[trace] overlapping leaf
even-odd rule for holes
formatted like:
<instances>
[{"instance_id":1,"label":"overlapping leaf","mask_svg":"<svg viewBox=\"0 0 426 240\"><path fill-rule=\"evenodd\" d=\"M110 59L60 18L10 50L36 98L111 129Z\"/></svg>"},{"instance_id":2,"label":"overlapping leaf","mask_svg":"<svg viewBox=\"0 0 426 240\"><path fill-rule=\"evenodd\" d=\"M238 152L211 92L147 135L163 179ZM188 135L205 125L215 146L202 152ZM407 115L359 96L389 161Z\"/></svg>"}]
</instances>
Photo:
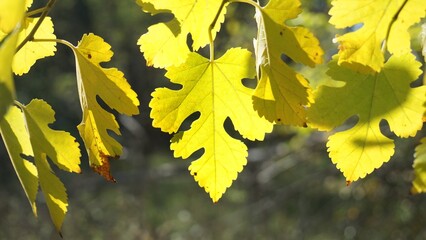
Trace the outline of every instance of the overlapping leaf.
<instances>
[{"instance_id":1,"label":"overlapping leaf","mask_svg":"<svg viewBox=\"0 0 426 240\"><path fill-rule=\"evenodd\" d=\"M15 50L18 37L17 32L11 32L3 41L0 46L0 120L6 114L7 110L12 103L15 98L15 88L12 73L12 67L13 57L15 54Z\"/></svg>"},{"instance_id":2,"label":"overlapping leaf","mask_svg":"<svg viewBox=\"0 0 426 240\"><path fill-rule=\"evenodd\" d=\"M260 9L256 9L256 18L258 25L258 35L254 42L255 46L259 82L253 97L254 108L258 111L260 115L272 122L302 126L306 125L306 115L305 108L309 106L313 99L310 87L308 81L301 75L287 65L282 59L282 53L297 62L313 67L314 65L322 62L323 50L319 47L319 42L308 29L301 27L290 27L285 25L284 22L289 19L294 18L301 12L299 0L284 1L276 0L271 0L266 6Z\"/></svg>"},{"instance_id":3,"label":"overlapping leaf","mask_svg":"<svg viewBox=\"0 0 426 240\"><path fill-rule=\"evenodd\" d=\"M344 87L320 87L316 95L316 102L311 107L308 113L310 125L321 130L330 130L342 124L352 116L357 116L358 120L355 126L347 130L332 135L327 144L331 159L343 173L349 183L364 177L390 159L394 152L394 142L382 134L379 125L382 120L386 120L392 130L397 136L404 137L414 136L422 126L422 116L425 111L424 98L426 91L425 87L410 88L410 83L417 79L421 72L420 65L410 53L402 56L394 56L389 59L380 73L373 75L359 73L337 65L336 61L331 62L328 74L334 79L344 83Z\"/></svg>"},{"instance_id":4,"label":"overlapping leaf","mask_svg":"<svg viewBox=\"0 0 426 240\"><path fill-rule=\"evenodd\" d=\"M0 0L0 32L6 33L10 33L22 19L24 17L25 7L25 1L23 0L13 0L15 1L7 0Z\"/></svg>"},{"instance_id":5,"label":"overlapping leaf","mask_svg":"<svg viewBox=\"0 0 426 240\"><path fill-rule=\"evenodd\" d=\"M2 119L15 97L15 90L12 73L12 64L18 39L19 24L24 14L24 1L20 0L14 1L0 0L0 71L0 120Z\"/></svg>"},{"instance_id":6,"label":"overlapping leaf","mask_svg":"<svg viewBox=\"0 0 426 240\"><path fill-rule=\"evenodd\" d=\"M107 179L112 181L114 180L109 171L109 159L119 157L122 153L122 147L107 131L111 131L118 135L120 135L119 126L113 114L104 109L99 103L97 97L106 103L110 108L114 109L118 112L128 115L133 115L138 113L139 102L135 93L127 82L122 72L115 68L102 68L99 63L109 61L113 55L110 45L105 42L102 38L92 34L83 36L77 47L73 47L76 59L77 75L80 99L83 113L83 119L81 123L78 127L80 134L84 141L89 155L89 159L91 167Z\"/></svg>"},{"instance_id":7,"label":"overlapping leaf","mask_svg":"<svg viewBox=\"0 0 426 240\"><path fill-rule=\"evenodd\" d=\"M254 64L249 51L237 48L229 50L219 59L212 62L196 53L191 53L185 63L177 67L168 67L166 76L173 82L182 86L178 91L165 88L159 88L152 94L153 98L149 105L152 109L153 126L170 133L177 132L185 119L194 113L199 112L201 116L193 122L189 130L179 132L173 137L171 147L174 152L175 157L187 158L200 149L204 149L203 155L192 163L189 168L190 172L201 187L205 189L214 202L218 201L226 190L237 177L238 172L242 170L247 161L247 147L240 141L231 137L224 128L225 119L229 118L232 122L235 129L245 138L252 140L263 140L265 133L272 131L272 125L264 119L259 117L252 107L251 98L253 91L242 84L242 79L254 77Z\"/></svg>"},{"instance_id":8,"label":"overlapping leaf","mask_svg":"<svg viewBox=\"0 0 426 240\"><path fill-rule=\"evenodd\" d=\"M193 41L192 47L195 51L202 47L206 46L209 42L209 28L220 10L219 16L212 30L212 35L213 39L220 28L220 24L223 22L227 3L221 10L222 0L199 1L195 0L172 1L158 0L137 0L137 3L142 6L143 10L155 14L163 12L168 12L174 14L174 19L168 22L156 24L148 28L148 32L140 37L138 42L145 57L148 66L152 66L162 68L174 65L176 66L184 62L190 51L186 43L188 34L191 34Z\"/></svg>"},{"instance_id":9,"label":"overlapping leaf","mask_svg":"<svg viewBox=\"0 0 426 240\"><path fill-rule=\"evenodd\" d=\"M37 60L50 56L54 56L56 49L56 42L37 42L29 41L17 52L14 58L13 63L13 72L18 75L22 75L28 72ZM35 39L51 39L55 41L56 37L54 33L53 23L50 17L46 17L36 32L34 36ZM36 23L39 18L26 18L25 25L19 34L19 38L18 42L22 42L32 30Z\"/></svg>"},{"instance_id":10,"label":"overlapping leaf","mask_svg":"<svg viewBox=\"0 0 426 240\"><path fill-rule=\"evenodd\" d=\"M361 70L368 71L370 69L377 72L382 68L385 60L381 49L383 44L385 43L390 53L400 55L410 52L410 36L407 30L411 26L426 16L426 1L422 0L381 0L383 1L369 0L356 1L348 0L334 0L330 12L331 18L329 22L339 28L354 27L358 24L363 24L359 29L341 36L337 37L340 46L338 63L354 63L362 66Z\"/></svg>"},{"instance_id":11,"label":"overlapping leaf","mask_svg":"<svg viewBox=\"0 0 426 240\"><path fill-rule=\"evenodd\" d=\"M62 225L68 204L66 191L61 181L53 173L47 160L47 157L61 169L71 172L80 173L80 154L79 145L69 133L50 129L48 125L54 123L54 112L48 104L41 100L33 100L26 106L21 107L22 113L17 107L12 107L5 118L0 124L2 135L9 153L10 157L29 200L35 214L36 212L35 199L39 182L49 210L50 215L57 230L59 231ZM30 162L22 158L23 155L34 158L35 166Z\"/></svg>"},{"instance_id":12,"label":"overlapping leaf","mask_svg":"<svg viewBox=\"0 0 426 240\"><path fill-rule=\"evenodd\" d=\"M32 208L34 214L37 215L36 204L35 202L38 189L38 173L35 165L31 162L23 158L22 155L29 156L33 156L33 153L28 133L22 112L16 107L10 107L8 112L5 117L0 123L0 131L11 161L13 166Z\"/></svg>"},{"instance_id":13,"label":"overlapping leaf","mask_svg":"<svg viewBox=\"0 0 426 240\"><path fill-rule=\"evenodd\" d=\"M416 147L415 154L415 158L413 166L415 173L415 179L414 179L411 191L413 194L422 193L426 192L426 138L421 139L421 144Z\"/></svg>"}]
</instances>

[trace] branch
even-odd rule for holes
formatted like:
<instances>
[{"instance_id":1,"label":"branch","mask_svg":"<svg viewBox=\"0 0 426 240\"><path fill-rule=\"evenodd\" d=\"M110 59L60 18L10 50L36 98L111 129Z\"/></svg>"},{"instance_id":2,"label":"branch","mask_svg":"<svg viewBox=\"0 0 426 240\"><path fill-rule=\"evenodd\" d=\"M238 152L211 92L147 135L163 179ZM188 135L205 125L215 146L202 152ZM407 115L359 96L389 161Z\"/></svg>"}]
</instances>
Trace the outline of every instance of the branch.
<instances>
[{"instance_id":1,"label":"branch","mask_svg":"<svg viewBox=\"0 0 426 240\"><path fill-rule=\"evenodd\" d=\"M28 41L32 41L36 32L49 12L53 7L56 1L57 0L49 0L49 1L45 7L40 17L35 25L31 31L27 36L19 45L17 48L16 52L18 52Z\"/></svg>"}]
</instances>

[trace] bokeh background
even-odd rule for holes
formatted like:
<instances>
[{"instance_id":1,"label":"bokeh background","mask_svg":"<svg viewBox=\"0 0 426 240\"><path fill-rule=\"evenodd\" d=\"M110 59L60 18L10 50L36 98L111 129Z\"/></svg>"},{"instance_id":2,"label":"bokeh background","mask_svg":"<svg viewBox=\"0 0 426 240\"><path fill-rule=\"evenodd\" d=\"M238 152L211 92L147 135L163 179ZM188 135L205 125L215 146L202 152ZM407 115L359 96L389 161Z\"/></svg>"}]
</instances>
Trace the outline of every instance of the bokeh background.
<instances>
[{"instance_id":1,"label":"bokeh background","mask_svg":"<svg viewBox=\"0 0 426 240\"><path fill-rule=\"evenodd\" d=\"M112 162L112 173L118 181L114 184L109 183L88 168L87 155L82 158L83 173L79 175L55 171L67 188L70 206L62 230L65 239L212 239L374 239L426 239L426 195L411 196L409 192L413 175L412 166L414 149L424 131L411 139L396 139L396 153L390 162L364 179L347 186L344 178L328 158L325 146L327 133L283 126L279 127L262 142L245 142L250 146L248 164L221 200L215 205L187 172L191 160L174 159L169 147L170 136L151 126L148 105L151 93L156 87L168 84L163 71L147 67L136 43L141 34L145 33L149 25L171 17L166 15L152 16L142 12L133 0L108 1L94 0L58 0L50 15L54 19L56 36L76 44L83 34L91 32L101 36L110 44L115 54L111 62L103 65L121 69L141 100L141 114L132 118L119 116L123 136L116 136L126 149L121 159ZM33 98L43 98L51 104L56 113L54 128L67 130L77 137L77 126L81 120L75 76L75 65L72 51L59 44L56 56L39 61L27 75L16 78L19 101L27 103ZM43 198L38 196L39 217L34 217L5 150L4 146L0 146L0 239L60 239L51 222ZM226 21L216 41L217 55L234 45L253 50L252 43L256 30L253 7L242 4L232 4L228 9ZM340 32L327 23L330 2L322 0L304 0L302 15L288 24L302 24L310 28L320 40L326 52L326 61L336 52L337 47L331 39ZM294 64L315 85L327 79L325 65L312 69ZM419 38L413 37L413 48L419 53ZM36 1L34 8L48 1ZM419 26L412 29L414 37L418 32Z\"/></svg>"}]
</instances>

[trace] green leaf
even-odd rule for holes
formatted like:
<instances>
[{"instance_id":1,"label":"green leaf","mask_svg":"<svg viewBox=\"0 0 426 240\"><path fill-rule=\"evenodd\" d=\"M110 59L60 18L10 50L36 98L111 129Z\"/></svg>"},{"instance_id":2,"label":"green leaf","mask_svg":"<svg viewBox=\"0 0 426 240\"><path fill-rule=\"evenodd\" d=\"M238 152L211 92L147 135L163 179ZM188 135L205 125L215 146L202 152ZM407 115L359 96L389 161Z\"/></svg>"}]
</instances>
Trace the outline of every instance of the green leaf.
<instances>
[{"instance_id":1,"label":"green leaf","mask_svg":"<svg viewBox=\"0 0 426 240\"><path fill-rule=\"evenodd\" d=\"M122 114L132 115L139 114L137 94L131 89L122 72L115 68L106 69L101 67L99 63L109 61L114 53L110 50L111 46L105 42L102 38L93 34L83 35L83 36L77 47L72 47L76 58L77 78L78 83L80 100L83 113L83 119L81 123L78 127L80 134L83 139L89 155L90 164L92 168L107 179L113 181L113 178L109 171L109 159L119 157L122 153L122 147L119 142L109 135L109 130L120 136L119 126L113 114L104 109L98 102L97 96L111 108Z\"/></svg>"},{"instance_id":2,"label":"green leaf","mask_svg":"<svg viewBox=\"0 0 426 240\"><path fill-rule=\"evenodd\" d=\"M386 120L391 130L399 137L405 137L414 136L422 126L422 116L425 111L424 98L426 91L426 86L411 88L410 84L421 74L420 65L410 53L402 56L392 56L379 74L370 75L357 72L338 66L336 61L331 62L328 74L335 80L343 82L345 86L337 87L321 86L316 94L315 102L308 112L308 118L311 126L323 130L330 130L342 124L352 116L357 116L358 120L355 126L347 130L339 132L331 136L327 144L332 162L342 171L348 183L364 177L390 159L394 152L394 142L382 134L379 125L382 120Z\"/></svg>"},{"instance_id":3,"label":"green leaf","mask_svg":"<svg viewBox=\"0 0 426 240\"><path fill-rule=\"evenodd\" d=\"M352 27L363 22L363 26L352 32L336 37L339 44L339 57L338 61L339 65L343 63L353 63L362 65L363 67L357 69L367 72L372 70L378 72L383 66L385 60L381 49L384 40L390 53L398 55L402 55L411 52L410 41L410 36L408 32L408 28L419 21L426 16L426 1L422 0L383 0L379 1L369 0L358 1L346 0L336 0L332 2L330 23L340 28Z\"/></svg>"},{"instance_id":4,"label":"green leaf","mask_svg":"<svg viewBox=\"0 0 426 240\"><path fill-rule=\"evenodd\" d=\"M194 113L199 112L201 117L193 122L189 130L179 132L173 137L171 147L174 152L175 157L187 158L200 149L204 149L203 155L192 163L189 168L190 172L198 183L209 193L213 201L217 202L242 170L247 161L247 147L240 141L231 137L224 128L225 121L228 117L233 124L234 128L245 138L252 140L262 140L267 132L272 131L272 125L264 119L259 117L252 107L251 98L253 90L242 85L242 79L254 77L254 63L249 51L237 48L228 50L219 60L210 61L196 53L191 53L185 63L177 67L168 67L166 76L174 83L183 86L180 90L174 90L163 88L159 88L152 94L153 98L150 103L153 126L169 133L177 132L184 121Z\"/></svg>"},{"instance_id":5,"label":"green leaf","mask_svg":"<svg viewBox=\"0 0 426 240\"><path fill-rule=\"evenodd\" d=\"M50 56L54 56L56 49L56 42L39 42L29 41L17 52L13 61L13 72L18 75L22 75L27 73L37 60ZM50 17L46 17L36 32L34 36L35 39L51 39L55 41L56 37L54 33L53 23ZM21 31L19 35L18 42L22 42L28 35L31 32L39 18L26 18L25 25Z\"/></svg>"},{"instance_id":6,"label":"green leaf","mask_svg":"<svg viewBox=\"0 0 426 240\"><path fill-rule=\"evenodd\" d=\"M8 112L4 118L0 123L0 131L11 161L19 180L30 203L33 212L37 217L37 211L35 202L38 189L38 172L33 163L23 158L22 155L29 156L33 156L33 153L23 114L17 107L10 107Z\"/></svg>"},{"instance_id":7,"label":"green leaf","mask_svg":"<svg viewBox=\"0 0 426 240\"><path fill-rule=\"evenodd\" d=\"M143 52L148 65L161 68L167 67L172 65L177 66L184 62L189 53L189 50L186 42L188 34L191 34L193 42L192 47L194 52L210 43L209 36L209 28L215 19L216 15L219 14L215 25L212 30L212 37L215 38L216 34L220 29L220 25L224 21L226 10L227 2L221 10L222 0L199 1L195 0L170 1L162 0L137 0L137 2L144 10L155 14L159 13L170 12L174 15L174 19L166 23L159 23L150 27L147 34L142 35L137 44L141 46L141 52Z\"/></svg>"},{"instance_id":8,"label":"green leaf","mask_svg":"<svg viewBox=\"0 0 426 240\"><path fill-rule=\"evenodd\" d=\"M259 82L253 97L254 108L263 116L271 122L301 126L306 125L306 107L310 105L313 100L312 93L308 81L301 75L291 68L281 59L282 53L295 61L312 67L322 62L323 50L319 47L319 42L308 29L301 27L290 27L285 25L284 22L289 19L294 18L301 12L299 0L284 1L276 0L271 0L265 7L256 9L256 18L258 25L258 35L254 42L256 53L256 62L258 73Z\"/></svg>"},{"instance_id":9,"label":"green leaf","mask_svg":"<svg viewBox=\"0 0 426 240\"><path fill-rule=\"evenodd\" d=\"M414 194L422 193L426 192L426 138L421 139L421 144L416 147L414 156L415 158L413 166L415 175L415 178L412 184L412 187L411 192Z\"/></svg>"}]
</instances>

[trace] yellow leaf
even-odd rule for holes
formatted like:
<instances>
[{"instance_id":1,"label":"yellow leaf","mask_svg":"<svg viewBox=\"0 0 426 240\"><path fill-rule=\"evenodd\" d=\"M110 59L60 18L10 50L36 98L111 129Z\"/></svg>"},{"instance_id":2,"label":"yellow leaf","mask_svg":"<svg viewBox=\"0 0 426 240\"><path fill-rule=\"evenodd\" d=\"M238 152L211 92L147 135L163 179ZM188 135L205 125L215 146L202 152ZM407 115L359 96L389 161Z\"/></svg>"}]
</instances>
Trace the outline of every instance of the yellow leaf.
<instances>
[{"instance_id":1,"label":"yellow leaf","mask_svg":"<svg viewBox=\"0 0 426 240\"><path fill-rule=\"evenodd\" d=\"M22 75L28 72L37 60L50 56L54 56L56 49L56 42L37 42L29 41L17 52L14 58L13 63L13 72L18 75ZM50 39L54 40L56 37L53 32L54 32L53 23L50 17L46 17L36 32L34 36L35 39ZM25 26L20 32L18 41L19 43L23 41L31 31L38 20L38 18L26 18L25 22Z\"/></svg>"},{"instance_id":2,"label":"yellow leaf","mask_svg":"<svg viewBox=\"0 0 426 240\"><path fill-rule=\"evenodd\" d=\"M80 162L80 154L79 145L74 138L68 132L52 130L48 125L53 123L55 119L54 116L54 112L48 104L42 100L36 100L31 101L23 110L24 113L28 131L30 136L31 143L35 156L33 157L37 158L37 154L46 154L60 169L72 172L80 173L81 171L79 166Z\"/></svg>"},{"instance_id":3,"label":"yellow leaf","mask_svg":"<svg viewBox=\"0 0 426 240\"><path fill-rule=\"evenodd\" d=\"M25 11L24 0L0 0L0 32L6 33L10 33L22 19L24 16Z\"/></svg>"},{"instance_id":4,"label":"yellow leaf","mask_svg":"<svg viewBox=\"0 0 426 240\"><path fill-rule=\"evenodd\" d=\"M47 161L45 153L40 153L40 155L36 154L35 161L39 174L40 187L41 187L46 203L48 207L51 218L57 230L59 233L64 220L68 205L68 201L65 187L58 177L55 176Z\"/></svg>"},{"instance_id":5,"label":"yellow leaf","mask_svg":"<svg viewBox=\"0 0 426 240\"><path fill-rule=\"evenodd\" d=\"M180 29L179 22L175 19L166 23L159 23L149 27L148 32L140 37L137 44L140 45L140 49L144 54L148 66L160 67L160 68L169 66L173 64L178 65L184 62L190 52L186 42L187 42L186 35L180 33Z\"/></svg>"},{"instance_id":6,"label":"yellow leaf","mask_svg":"<svg viewBox=\"0 0 426 240\"><path fill-rule=\"evenodd\" d=\"M30 162L23 160L27 171L22 172L22 166L21 171L18 175L22 183L24 178L26 182L36 180L38 173L38 180L43 193L53 222L57 230L60 231L68 205L66 192L62 183L54 174L47 161L47 157L55 163L60 169L78 173L81 171L79 166L80 160L80 154L79 145L69 133L61 131L52 130L47 126L54 122L54 112L48 104L42 100L33 100L26 106L20 105L22 112L13 107L7 116L6 121L1 123L1 130L8 135L5 138L11 158L15 166L22 164L21 154L34 157L36 170ZM29 196L30 202L33 206L33 211L35 212L35 197L36 185L32 181L30 186L24 188ZM12 144L15 146L10 146L7 144Z\"/></svg>"},{"instance_id":7,"label":"yellow leaf","mask_svg":"<svg viewBox=\"0 0 426 240\"><path fill-rule=\"evenodd\" d=\"M37 215L36 204L35 202L38 189L38 175L37 170L33 163L22 158L21 154L28 156L33 156L33 153L27 130L25 126L23 113L16 107L11 107L5 117L0 123L0 131L11 161L13 166L32 208L34 215Z\"/></svg>"},{"instance_id":8,"label":"yellow leaf","mask_svg":"<svg viewBox=\"0 0 426 240\"><path fill-rule=\"evenodd\" d=\"M147 61L147 64L162 68L174 65L177 66L184 62L189 52L189 50L186 44L187 35L190 34L193 40L192 48L196 51L200 48L209 44L209 27L213 22L222 5L222 0L199 1L195 0L170 1L162 0L137 0L137 2L144 10L155 14L163 12L170 12L174 15L175 19L167 23L160 23L150 27L148 33L140 38L138 42ZM212 30L212 37L215 38L216 34L220 29L220 25L224 20L227 4L226 2L220 13L215 25Z\"/></svg>"},{"instance_id":9,"label":"yellow leaf","mask_svg":"<svg viewBox=\"0 0 426 240\"><path fill-rule=\"evenodd\" d=\"M17 31L11 33L5 38L0 46L0 119L2 119L7 110L12 103L15 98L15 88L12 73L12 63L15 52L18 36Z\"/></svg>"},{"instance_id":10,"label":"yellow leaf","mask_svg":"<svg viewBox=\"0 0 426 240\"><path fill-rule=\"evenodd\" d=\"M256 53L256 63L258 72L259 82L253 97L254 108L263 116L271 122L301 126L306 125L306 108L313 101L311 90L308 82L303 76L292 69L281 58L282 53L295 61L312 67L322 62L323 51L319 45L319 41L306 28L300 27L289 27L284 25L284 21L297 16L300 12L300 2L296 0L287 1L271 0L266 6L256 10L256 18L258 25L258 36L254 41Z\"/></svg>"},{"instance_id":11,"label":"yellow leaf","mask_svg":"<svg viewBox=\"0 0 426 240\"><path fill-rule=\"evenodd\" d=\"M189 130L180 132L173 137L171 147L174 152L175 157L187 158L200 149L204 149L204 154L190 165L189 170L201 187L205 189L215 203L216 203L242 170L247 161L247 147L240 141L231 137L224 128L225 119L229 118L233 124L234 128L245 138L252 140L262 140L267 132L272 131L272 124L260 117L253 109L251 101L253 90L242 85L242 79L254 77L254 63L249 51L237 48L228 50L220 59L211 62L196 53L191 53L184 64L177 67L168 67L166 76L174 83L182 86L181 90L173 90L165 88L159 88L152 94L153 98L150 103L153 126L169 133L177 132L182 123L193 113L200 112L200 117L193 122Z\"/></svg>"},{"instance_id":12,"label":"yellow leaf","mask_svg":"<svg viewBox=\"0 0 426 240\"><path fill-rule=\"evenodd\" d=\"M426 192L426 138L421 139L421 144L416 147L414 158L415 156L415 158L413 166L415 174L415 178L412 184L412 187L411 192L414 194L422 193Z\"/></svg>"},{"instance_id":13,"label":"yellow leaf","mask_svg":"<svg viewBox=\"0 0 426 240\"><path fill-rule=\"evenodd\" d=\"M103 108L99 105L97 96L110 107L120 113L128 115L134 115L139 113L137 94L133 91L121 72L115 68L106 69L101 67L99 63L109 61L113 55L110 45L105 42L102 38L93 34L83 36L77 47L72 47L76 58L77 78L80 98L83 114L83 119L81 123L78 127L80 134L84 141L89 155L90 164L93 169L109 180L114 180L105 168L98 168L103 165L109 166L108 159L119 157L122 153L122 146L112 137L108 133L109 130L118 135L120 135L119 126L115 119L114 115Z\"/></svg>"},{"instance_id":14,"label":"yellow leaf","mask_svg":"<svg viewBox=\"0 0 426 240\"><path fill-rule=\"evenodd\" d=\"M331 18L329 22L339 28L353 27L359 24L363 24L360 28L352 32L336 37L339 44L339 57L338 61L339 65L343 63L350 63L360 64L367 68L365 71L369 68L377 73L384 65L384 57L381 48L385 40L389 52L398 55L409 53L411 51L410 44L410 36L407 30L412 25L420 21L420 19L426 16L426 1L422 0L380 0L382 1L370 0L355 1L349 0L334 0L330 12Z\"/></svg>"},{"instance_id":15,"label":"yellow leaf","mask_svg":"<svg viewBox=\"0 0 426 240\"><path fill-rule=\"evenodd\" d=\"M394 152L394 145L393 140L389 139L382 134L379 126L382 121L386 120L391 130L399 137L405 137L414 136L422 126L422 116L425 111L424 98L426 91L426 86L413 88L409 85L421 75L420 64L411 53L400 56L392 56L384 66L381 72L373 75L360 73L337 65L336 61L331 61L328 74L335 80L343 82L344 86L336 87L321 86L316 94L315 102L308 111L308 119L311 126L323 130L330 130L342 124L352 116L358 116L358 121L354 127L337 133L331 136L327 144L332 162L342 171L348 183L364 177L390 159Z\"/></svg>"}]
</instances>

